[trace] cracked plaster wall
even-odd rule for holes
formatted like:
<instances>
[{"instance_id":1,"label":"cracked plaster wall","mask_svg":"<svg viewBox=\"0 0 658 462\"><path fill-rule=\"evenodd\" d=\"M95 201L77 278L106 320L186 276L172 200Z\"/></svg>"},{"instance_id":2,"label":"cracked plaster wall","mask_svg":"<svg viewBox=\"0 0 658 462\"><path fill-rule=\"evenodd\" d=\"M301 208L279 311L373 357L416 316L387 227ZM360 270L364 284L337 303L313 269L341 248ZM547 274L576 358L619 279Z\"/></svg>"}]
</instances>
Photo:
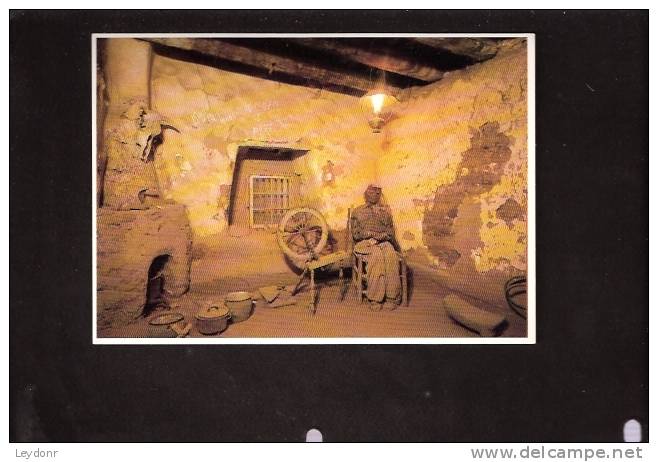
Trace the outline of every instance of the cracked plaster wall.
<instances>
[{"instance_id":1,"label":"cracked plaster wall","mask_svg":"<svg viewBox=\"0 0 658 462\"><path fill-rule=\"evenodd\" d=\"M414 91L406 101L400 104L396 117L386 126L382 145L384 152L377 164L377 175L392 208L401 247L421 256L448 285L483 299L501 304L502 285L511 275L526 272L527 214L527 49L523 41L500 51L494 59L447 75L443 80Z\"/></svg>"},{"instance_id":2,"label":"cracked plaster wall","mask_svg":"<svg viewBox=\"0 0 658 462\"><path fill-rule=\"evenodd\" d=\"M305 204L320 209L327 219L331 228L336 230L345 229L348 206L361 204L363 191L375 178L375 160L381 154L376 135L372 134L360 110L357 98L339 94L265 80L155 55L151 70L151 106L181 133L168 130L156 157L156 167L164 196L186 206L191 225L197 237L221 232L228 226L226 210L239 146L279 146L309 151L295 162L295 168L301 175L301 193ZM329 167L334 175L333 181L322 181Z\"/></svg>"}]
</instances>

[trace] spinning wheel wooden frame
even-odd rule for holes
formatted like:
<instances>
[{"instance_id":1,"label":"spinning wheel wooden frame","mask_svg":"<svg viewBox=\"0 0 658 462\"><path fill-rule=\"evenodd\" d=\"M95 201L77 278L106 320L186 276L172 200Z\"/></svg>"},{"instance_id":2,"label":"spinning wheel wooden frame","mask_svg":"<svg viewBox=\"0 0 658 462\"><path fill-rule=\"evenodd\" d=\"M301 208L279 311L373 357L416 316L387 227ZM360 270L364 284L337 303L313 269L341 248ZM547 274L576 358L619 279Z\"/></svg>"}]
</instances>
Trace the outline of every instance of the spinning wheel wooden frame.
<instances>
[{"instance_id":1,"label":"spinning wheel wooden frame","mask_svg":"<svg viewBox=\"0 0 658 462\"><path fill-rule=\"evenodd\" d=\"M283 217L277 229L277 242L282 250L293 262L298 267L303 268L306 262L316 259L327 243L329 232L328 224L320 212L312 208L304 207L289 210Z\"/></svg>"},{"instance_id":2,"label":"spinning wheel wooden frame","mask_svg":"<svg viewBox=\"0 0 658 462\"><path fill-rule=\"evenodd\" d=\"M317 307L318 292L315 285L315 269L326 269L331 266L338 266L339 276L343 279L343 267L351 267L351 256L348 252L342 251L320 256L320 252L325 248L329 235L328 224L320 212L312 208L304 207L289 210L283 217L277 229L277 241L280 248L293 264L299 268L304 269L293 291L293 295L297 292L304 277L309 273L310 279L312 298L309 308L314 315Z\"/></svg>"}]
</instances>

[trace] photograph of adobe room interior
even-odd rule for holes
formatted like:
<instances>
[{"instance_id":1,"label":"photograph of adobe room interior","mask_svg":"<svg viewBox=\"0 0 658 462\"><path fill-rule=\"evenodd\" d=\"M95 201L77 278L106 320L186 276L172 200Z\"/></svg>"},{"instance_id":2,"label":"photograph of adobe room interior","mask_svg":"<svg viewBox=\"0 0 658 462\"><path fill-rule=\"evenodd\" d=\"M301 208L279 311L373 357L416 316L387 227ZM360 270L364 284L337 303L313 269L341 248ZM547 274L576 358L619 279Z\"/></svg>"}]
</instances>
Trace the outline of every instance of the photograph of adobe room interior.
<instances>
[{"instance_id":1,"label":"photograph of adobe room interior","mask_svg":"<svg viewBox=\"0 0 658 462\"><path fill-rule=\"evenodd\" d=\"M131 36L106 34L94 36L96 153L95 242L95 341L129 338L129 342L219 342L234 339L385 339L442 343L446 339L509 343L534 341L531 203L529 139L532 80L529 71L534 49L532 35L379 37Z\"/></svg>"}]
</instances>

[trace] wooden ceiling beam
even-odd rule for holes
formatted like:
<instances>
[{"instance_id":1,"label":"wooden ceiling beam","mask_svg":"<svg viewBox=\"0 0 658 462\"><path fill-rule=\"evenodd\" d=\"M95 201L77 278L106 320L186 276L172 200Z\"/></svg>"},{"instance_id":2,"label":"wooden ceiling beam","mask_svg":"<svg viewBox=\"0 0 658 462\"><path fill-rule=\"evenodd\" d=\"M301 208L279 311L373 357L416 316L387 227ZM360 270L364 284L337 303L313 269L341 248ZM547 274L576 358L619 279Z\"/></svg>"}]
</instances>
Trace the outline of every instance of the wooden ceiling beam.
<instances>
[{"instance_id":1,"label":"wooden ceiling beam","mask_svg":"<svg viewBox=\"0 0 658 462\"><path fill-rule=\"evenodd\" d=\"M450 37L412 37L411 40L429 47L449 52L458 55L466 56L475 61L483 61L491 58L495 56L499 48L499 44L494 40L486 38Z\"/></svg>"},{"instance_id":2,"label":"wooden ceiling beam","mask_svg":"<svg viewBox=\"0 0 658 462\"><path fill-rule=\"evenodd\" d=\"M289 75L301 80L307 80L331 86L351 88L364 94L371 89L372 83L368 78L321 67L310 63L306 63L263 51L216 39L198 38L144 38L142 39L163 46L193 52L210 57L254 67L265 71L270 75L279 73Z\"/></svg>"},{"instance_id":3,"label":"wooden ceiling beam","mask_svg":"<svg viewBox=\"0 0 658 462\"><path fill-rule=\"evenodd\" d=\"M441 79L444 74L440 69L434 66L425 65L413 60L400 56L394 56L390 51L384 48L375 52L339 40L309 38L288 38L287 41L298 44L307 48L331 53L352 61L385 71L417 79L426 82L433 82Z\"/></svg>"}]
</instances>

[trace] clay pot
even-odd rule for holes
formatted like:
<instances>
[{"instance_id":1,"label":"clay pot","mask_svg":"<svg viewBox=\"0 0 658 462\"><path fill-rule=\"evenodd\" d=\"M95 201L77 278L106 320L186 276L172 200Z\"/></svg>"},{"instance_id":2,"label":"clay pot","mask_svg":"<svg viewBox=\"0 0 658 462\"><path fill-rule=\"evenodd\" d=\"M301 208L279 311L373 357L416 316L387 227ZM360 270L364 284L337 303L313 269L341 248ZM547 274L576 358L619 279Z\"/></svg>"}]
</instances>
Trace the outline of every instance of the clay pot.
<instances>
[{"instance_id":1,"label":"clay pot","mask_svg":"<svg viewBox=\"0 0 658 462\"><path fill-rule=\"evenodd\" d=\"M204 335L214 335L223 331L226 329L231 316L228 307L212 306L197 313L195 317L197 330Z\"/></svg>"},{"instance_id":2,"label":"clay pot","mask_svg":"<svg viewBox=\"0 0 658 462\"><path fill-rule=\"evenodd\" d=\"M240 292L232 292L227 295L224 302L231 314L232 323L243 322L251 316L253 307L253 301L250 293L242 291Z\"/></svg>"}]
</instances>

